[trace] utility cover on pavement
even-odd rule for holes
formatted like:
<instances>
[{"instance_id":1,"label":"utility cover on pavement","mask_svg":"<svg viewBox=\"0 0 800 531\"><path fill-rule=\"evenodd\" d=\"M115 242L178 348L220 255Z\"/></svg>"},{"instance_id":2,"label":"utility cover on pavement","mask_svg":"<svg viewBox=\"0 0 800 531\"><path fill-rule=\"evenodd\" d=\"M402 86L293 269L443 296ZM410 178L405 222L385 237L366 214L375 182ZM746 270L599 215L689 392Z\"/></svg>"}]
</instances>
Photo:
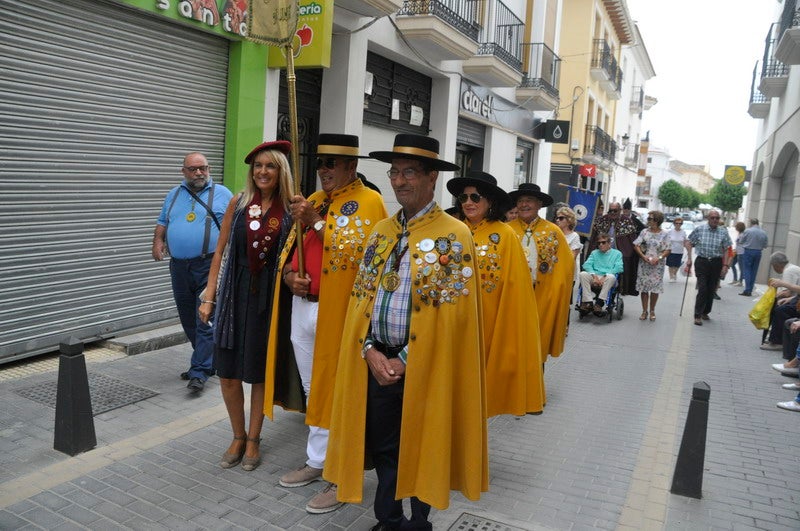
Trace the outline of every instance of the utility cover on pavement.
<instances>
[{"instance_id":1,"label":"utility cover on pavement","mask_svg":"<svg viewBox=\"0 0 800 531\"><path fill-rule=\"evenodd\" d=\"M143 400L158 395L154 391L129 384L123 381L99 374L89 374L88 379L93 415L97 415L117 408ZM49 381L29 387L16 390L15 392L24 397L51 407L56 408L57 386L57 381Z\"/></svg>"},{"instance_id":2,"label":"utility cover on pavement","mask_svg":"<svg viewBox=\"0 0 800 531\"><path fill-rule=\"evenodd\" d=\"M462 513L455 522L449 527L449 531L469 531L473 530L480 531L524 531L524 529L516 526L513 526L500 522L481 517L468 513Z\"/></svg>"}]
</instances>

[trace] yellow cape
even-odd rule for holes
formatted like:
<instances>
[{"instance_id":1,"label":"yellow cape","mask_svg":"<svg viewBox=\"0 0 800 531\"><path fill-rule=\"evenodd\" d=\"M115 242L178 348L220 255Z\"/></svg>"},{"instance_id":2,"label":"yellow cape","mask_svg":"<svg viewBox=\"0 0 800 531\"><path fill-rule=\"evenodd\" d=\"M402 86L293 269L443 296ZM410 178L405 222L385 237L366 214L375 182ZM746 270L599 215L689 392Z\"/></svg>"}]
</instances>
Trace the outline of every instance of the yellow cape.
<instances>
[{"instance_id":1,"label":"yellow cape","mask_svg":"<svg viewBox=\"0 0 800 531\"><path fill-rule=\"evenodd\" d=\"M434 206L431 212L409 222L407 227L411 270L416 279L412 287L408 355L405 378L396 498L416 497L440 510L448 507L450 490L460 490L468 499L475 500L488 488L488 468L484 369L480 323L480 304L473 259L474 249L469 231L464 224ZM396 216L379 223L370 237L364 259L355 282L344 328L324 477L338 486L337 496L340 501L358 503L362 502L368 368L360 352L369 327L376 291L386 261L402 228ZM438 264L450 261L444 268L426 270L428 253L449 258L436 260ZM427 252L419 249L424 239L423 250L436 241L436 246Z\"/></svg>"},{"instance_id":2,"label":"yellow cape","mask_svg":"<svg viewBox=\"0 0 800 531\"><path fill-rule=\"evenodd\" d=\"M363 185L359 179L330 193L330 197L323 191L317 191L309 197L309 202L315 205L330 200L326 222L323 250L318 313L310 394L306 411L306 424L325 428L329 426L332 401L342 333L342 326L352 287L366 244L366 240L376 223L388 216L381 196ZM272 312L271 330L278 330L278 334L271 334L268 342L264 412L271 419L274 404L287 406L281 390L286 384L279 379L288 377L276 365L287 352L293 356L288 335L291 311ZM281 254L279 272L283 268L294 247L296 235L293 227ZM274 297L275 303L291 291L282 282L277 282Z\"/></svg>"},{"instance_id":3,"label":"yellow cape","mask_svg":"<svg viewBox=\"0 0 800 531\"><path fill-rule=\"evenodd\" d=\"M476 261L481 287L481 303L483 318L484 347L486 354L487 411L489 417L501 414L523 415L529 412L541 412L544 405L544 385L537 305L526 258L513 229L501 221L483 221L474 227L467 221L467 226L471 228L477 254Z\"/></svg>"},{"instance_id":4,"label":"yellow cape","mask_svg":"<svg viewBox=\"0 0 800 531\"><path fill-rule=\"evenodd\" d=\"M562 231L557 225L542 218L536 218L530 225L536 239L539 265L536 283L534 287L539 315L542 360L546 361L548 355L558 357L563 351L569 316L570 297L574 272L574 259ZM521 240L529 225L519 218L508 223Z\"/></svg>"}]
</instances>

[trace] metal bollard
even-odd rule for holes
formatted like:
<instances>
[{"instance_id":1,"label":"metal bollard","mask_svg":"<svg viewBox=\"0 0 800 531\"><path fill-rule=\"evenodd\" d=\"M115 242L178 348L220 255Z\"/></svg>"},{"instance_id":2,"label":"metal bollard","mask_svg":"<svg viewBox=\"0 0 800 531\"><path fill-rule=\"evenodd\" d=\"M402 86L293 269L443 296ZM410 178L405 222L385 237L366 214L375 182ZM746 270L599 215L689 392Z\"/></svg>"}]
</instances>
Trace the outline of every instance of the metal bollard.
<instances>
[{"instance_id":1,"label":"metal bollard","mask_svg":"<svg viewBox=\"0 0 800 531\"><path fill-rule=\"evenodd\" d=\"M709 408L710 386L705 382L700 381L694 384L681 444L675 467L672 485L670 491L675 494L702 499L702 487L703 471Z\"/></svg>"},{"instance_id":2,"label":"metal bollard","mask_svg":"<svg viewBox=\"0 0 800 531\"><path fill-rule=\"evenodd\" d=\"M85 360L83 353L84 347L83 342L71 336L67 341L60 344L60 351L55 420L54 449L72 456L93 448L97 445Z\"/></svg>"}]
</instances>

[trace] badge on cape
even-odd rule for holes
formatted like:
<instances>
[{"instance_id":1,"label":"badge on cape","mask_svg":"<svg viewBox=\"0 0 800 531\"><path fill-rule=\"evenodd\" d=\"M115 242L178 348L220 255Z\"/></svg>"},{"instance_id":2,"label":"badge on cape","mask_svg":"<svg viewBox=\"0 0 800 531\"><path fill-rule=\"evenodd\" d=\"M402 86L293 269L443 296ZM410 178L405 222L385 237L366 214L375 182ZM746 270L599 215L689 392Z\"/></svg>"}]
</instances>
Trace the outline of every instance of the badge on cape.
<instances>
[{"instance_id":1,"label":"badge on cape","mask_svg":"<svg viewBox=\"0 0 800 531\"><path fill-rule=\"evenodd\" d=\"M419 243L419 247L420 251L428 253L429 251L433 250L434 246L435 245L433 240L429 238L428 238L421 240Z\"/></svg>"},{"instance_id":2,"label":"badge on cape","mask_svg":"<svg viewBox=\"0 0 800 531\"><path fill-rule=\"evenodd\" d=\"M196 218L196 214L192 211L187 214L185 219L189 222L193 222Z\"/></svg>"},{"instance_id":3,"label":"badge on cape","mask_svg":"<svg viewBox=\"0 0 800 531\"><path fill-rule=\"evenodd\" d=\"M358 202L354 201L348 201L341 206L341 213L347 216L353 215L357 211L359 206Z\"/></svg>"},{"instance_id":4,"label":"badge on cape","mask_svg":"<svg viewBox=\"0 0 800 531\"><path fill-rule=\"evenodd\" d=\"M397 290L400 285L400 278L398 273L394 271L390 271L385 273L382 279L382 285L384 289L389 292L393 292Z\"/></svg>"},{"instance_id":5,"label":"badge on cape","mask_svg":"<svg viewBox=\"0 0 800 531\"><path fill-rule=\"evenodd\" d=\"M254 231L256 231L260 229L261 225L260 221L256 220L252 220L249 224L249 228Z\"/></svg>"},{"instance_id":6,"label":"badge on cape","mask_svg":"<svg viewBox=\"0 0 800 531\"><path fill-rule=\"evenodd\" d=\"M492 243L497 244L500 242L500 235L497 233L492 233L489 235L489 239Z\"/></svg>"}]
</instances>

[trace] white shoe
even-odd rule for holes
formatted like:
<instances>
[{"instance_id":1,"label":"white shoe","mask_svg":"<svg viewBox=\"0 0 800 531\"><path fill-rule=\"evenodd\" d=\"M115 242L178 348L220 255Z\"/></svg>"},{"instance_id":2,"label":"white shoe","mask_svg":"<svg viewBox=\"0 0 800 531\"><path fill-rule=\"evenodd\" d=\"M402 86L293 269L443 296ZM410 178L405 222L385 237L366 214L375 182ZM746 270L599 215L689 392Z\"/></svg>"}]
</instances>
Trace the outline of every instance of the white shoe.
<instances>
[{"instance_id":1,"label":"white shoe","mask_svg":"<svg viewBox=\"0 0 800 531\"><path fill-rule=\"evenodd\" d=\"M782 362L777 364L772 364L772 368L777 371L783 374L790 374L799 375L800 371L797 367L786 367Z\"/></svg>"},{"instance_id":2,"label":"white shoe","mask_svg":"<svg viewBox=\"0 0 800 531\"><path fill-rule=\"evenodd\" d=\"M800 412L800 404L795 400L784 402L777 402L777 407L783 409L793 411Z\"/></svg>"},{"instance_id":3,"label":"white shoe","mask_svg":"<svg viewBox=\"0 0 800 531\"><path fill-rule=\"evenodd\" d=\"M800 392L800 384L796 383L790 383L786 384L782 384L782 388L788 390L796 391Z\"/></svg>"}]
</instances>

